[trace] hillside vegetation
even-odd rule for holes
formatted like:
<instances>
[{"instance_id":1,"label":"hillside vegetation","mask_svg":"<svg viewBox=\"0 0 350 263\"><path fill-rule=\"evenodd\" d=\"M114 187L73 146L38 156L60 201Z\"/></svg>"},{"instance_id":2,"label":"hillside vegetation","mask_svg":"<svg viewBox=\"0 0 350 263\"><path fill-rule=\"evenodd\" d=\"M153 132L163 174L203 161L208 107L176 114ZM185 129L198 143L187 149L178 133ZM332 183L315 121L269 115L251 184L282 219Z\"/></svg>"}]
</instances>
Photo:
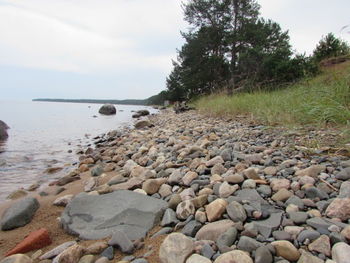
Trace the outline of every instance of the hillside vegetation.
<instances>
[{"instance_id":1,"label":"hillside vegetation","mask_svg":"<svg viewBox=\"0 0 350 263\"><path fill-rule=\"evenodd\" d=\"M225 94L221 94L202 97L193 103L202 112L213 115L226 116L233 117L239 115L244 115L269 125L305 125L309 124L314 125L337 125L350 128L350 61L347 62L329 66L322 68L322 73L314 78L306 79L283 89L279 89L274 91L256 91L249 93L244 93L228 96Z\"/></svg>"}]
</instances>

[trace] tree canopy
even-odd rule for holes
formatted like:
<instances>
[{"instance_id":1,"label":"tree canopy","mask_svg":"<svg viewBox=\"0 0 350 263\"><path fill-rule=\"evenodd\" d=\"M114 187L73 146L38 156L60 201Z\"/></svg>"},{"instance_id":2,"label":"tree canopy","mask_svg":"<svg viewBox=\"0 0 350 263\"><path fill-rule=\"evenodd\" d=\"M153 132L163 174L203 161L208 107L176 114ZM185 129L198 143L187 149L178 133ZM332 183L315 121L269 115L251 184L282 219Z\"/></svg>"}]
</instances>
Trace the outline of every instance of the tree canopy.
<instances>
[{"instance_id":1,"label":"tree canopy","mask_svg":"<svg viewBox=\"0 0 350 263\"><path fill-rule=\"evenodd\" d=\"M288 31L283 31L279 24L271 20L261 18L259 13L260 7L256 0L190 0L183 4L184 18L190 26L188 32L181 32L185 42L178 52L177 60L173 62L173 69L166 80L166 91L158 95L164 98L174 101L188 100L202 95L225 91L230 94L237 92L276 87L295 81L317 71L317 61L323 58L348 53L350 48L346 43L329 34L319 42L312 57L294 53L291 46Z\"/></svg>"}]
</instances>

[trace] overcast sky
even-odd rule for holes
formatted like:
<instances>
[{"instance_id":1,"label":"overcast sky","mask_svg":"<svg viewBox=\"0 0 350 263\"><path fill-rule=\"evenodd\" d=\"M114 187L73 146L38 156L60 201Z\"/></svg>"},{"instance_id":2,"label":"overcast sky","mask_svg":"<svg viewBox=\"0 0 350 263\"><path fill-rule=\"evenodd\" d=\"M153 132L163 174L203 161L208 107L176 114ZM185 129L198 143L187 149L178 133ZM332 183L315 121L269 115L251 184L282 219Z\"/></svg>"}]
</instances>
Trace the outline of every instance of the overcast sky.
<instances>
[{"instance_id":1,"label":"overcast sky","mask_svg":"<svg viewBox=\"0 0 350 263\"><path fill-rule=\"evenodd\" d=\"M156 94L165 88L165 79L171 70L171 59L176 59L176 48L180 48L183 43L179 32L187 27L183 19L180 0L30 0L0 0L0 99L65 98L99 98L122 99L131 98L142 99ZM293 48L300 53L311 53L319 39L330 31L350 42L350 27L342 31L342 27L350 24L350 0L344 0L264 0L260 0L262 16L278 22L284 30L289 30Z\"/></svg>"}]
</instances>

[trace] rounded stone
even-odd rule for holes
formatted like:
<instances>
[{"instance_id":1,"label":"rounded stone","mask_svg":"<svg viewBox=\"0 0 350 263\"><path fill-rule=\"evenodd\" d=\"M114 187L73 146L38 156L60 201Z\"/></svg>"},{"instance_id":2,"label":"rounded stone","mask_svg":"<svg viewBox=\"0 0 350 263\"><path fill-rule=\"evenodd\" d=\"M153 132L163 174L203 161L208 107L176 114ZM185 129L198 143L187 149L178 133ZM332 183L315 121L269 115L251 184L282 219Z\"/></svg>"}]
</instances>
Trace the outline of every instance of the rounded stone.
<instances>
[{"instance_id":1,"label":"rounded stone","mask_svg":"<svg viewBox=\"0 0 350 263\"><path fill-rule=\"evenodd\" d=\"M186 261L186 263L210 263L213 262L209 259L205 257L198 254L192 254Z\"/></svg>"},{"instance_id":2,"label":"rounded stone","mask_svg":"<svg viewBox=\"0 0 350 263\"><path fill-rule=\"evenodd\" d=\"M282 240L280 241L275 241L270 244L275 248L277 256L283 257L285 259L291 261L296 261L300 258L300 254L296 247L291 243L291 242Z\"/></svg>"},{"instance_id":3,"label":"rounded stone","mask_svg":"<svg viewBox=\"0 0 350 263\"><path fill-rule=\"evenodd\" d=\"M243 222L247 219L247 215L245 210L243 206L239 203L235 201L234 201L230 203L229 204L226 208L228 214L231 219L235 222Z\"/></svg>"},{"instance_id":4,"label":"rounded stone","mask_svg":"<svg viewBox=\"0 0 350 263\"><path fill-rule=\"evenodd\" d=\"M7 257L0 261L0 263L32 263L32 259L26 255L22 254L17 254Z\"/></svg>"},{"instance_id":5,"label":"rounded stone","mask_svg":"<svg viewBox=\"0 0 350 263\"><path fill-rule=\"evenodd\" d=\"M190 215L194 215L195 213L195 207L192 201L188 200L187 200L178 204L176 210L176 214L178 219L182 219L183 220L187 219Z\"/></svg>"},{"instance_id":6,"label":"rounded stone","mask_svg":"<svg viewBox=\"0 0 350 263\"><path fill-rule=\"evenodd\" d=\"M332 258L335 262L340 263L348 263L350 258L350 246L344 242L339 242L334 245L332 249Z\"/></svg>"},{"instance_id":7,"label":"rounded stone","mask_svg":"<svg viewBox=\"0 0 350 263\"><path fill-rule=\"evenodd\" d=\"M223 199L217 199L215 200L206 206L206 212L209 223L215 221L220 218L225 211L226 211L227 201Z\"/></svg>"},{"instance_id":8,"label":"rounded stone","mask_svg":"<svg viewBox=\"0 0 350 263\"><path fill-rule=\"evenodd\" d=\"M194 249L194 242L190 239L184 235L180 233L173 233L169 235L168 235L163 242L160 247L159 252L159 258L161 263L185 263L185 262L189 255L191 255Z\"/></svg>"},{"instance_id":9,"label":"rounded stone","mask_svg":"<svg viewBox=\"0 0 350 263\"><path fill-rule=\"evenodd\" d=\"M235 263L253 263L253 261L249 254L243 251L239 250L234 250L229 252L228 252L221 255L213 262L216 263L226 263L230 262Z\"/></svg>"}]
</instances>

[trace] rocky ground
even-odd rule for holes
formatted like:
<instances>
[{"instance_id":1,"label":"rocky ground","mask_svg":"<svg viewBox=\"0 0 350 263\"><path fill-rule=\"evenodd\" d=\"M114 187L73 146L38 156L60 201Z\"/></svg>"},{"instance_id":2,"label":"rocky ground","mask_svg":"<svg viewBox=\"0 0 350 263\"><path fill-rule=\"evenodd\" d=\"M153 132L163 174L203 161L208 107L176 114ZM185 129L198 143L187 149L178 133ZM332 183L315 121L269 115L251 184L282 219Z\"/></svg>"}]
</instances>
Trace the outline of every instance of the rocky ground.
<instances>
[{"instance_id":1,"label":"rocky ground","mask_svg":"<svg viewBox=\"0 0 350 263\"><path fill-rule=\"evenodd\" d=\"M239 263L285 263L290 262L307 263L350 263L350 161L346 149L333 151L329 148L311 149L299 144L325 135L315 132L304 135L282 129L270 129L266 127L232 120L215 119L200 115L193 111L177 114L170 111L164 111L160 114L138 122L137 129L114 131L95 140L96 149L88 149L80 158L79 167L40 193L32 194L9 204L2 208L0 251L5 257L1 263L57 262L62 263L124 262L143 263L148 262L177 263Z\"/></svg>"}]
</instances>

